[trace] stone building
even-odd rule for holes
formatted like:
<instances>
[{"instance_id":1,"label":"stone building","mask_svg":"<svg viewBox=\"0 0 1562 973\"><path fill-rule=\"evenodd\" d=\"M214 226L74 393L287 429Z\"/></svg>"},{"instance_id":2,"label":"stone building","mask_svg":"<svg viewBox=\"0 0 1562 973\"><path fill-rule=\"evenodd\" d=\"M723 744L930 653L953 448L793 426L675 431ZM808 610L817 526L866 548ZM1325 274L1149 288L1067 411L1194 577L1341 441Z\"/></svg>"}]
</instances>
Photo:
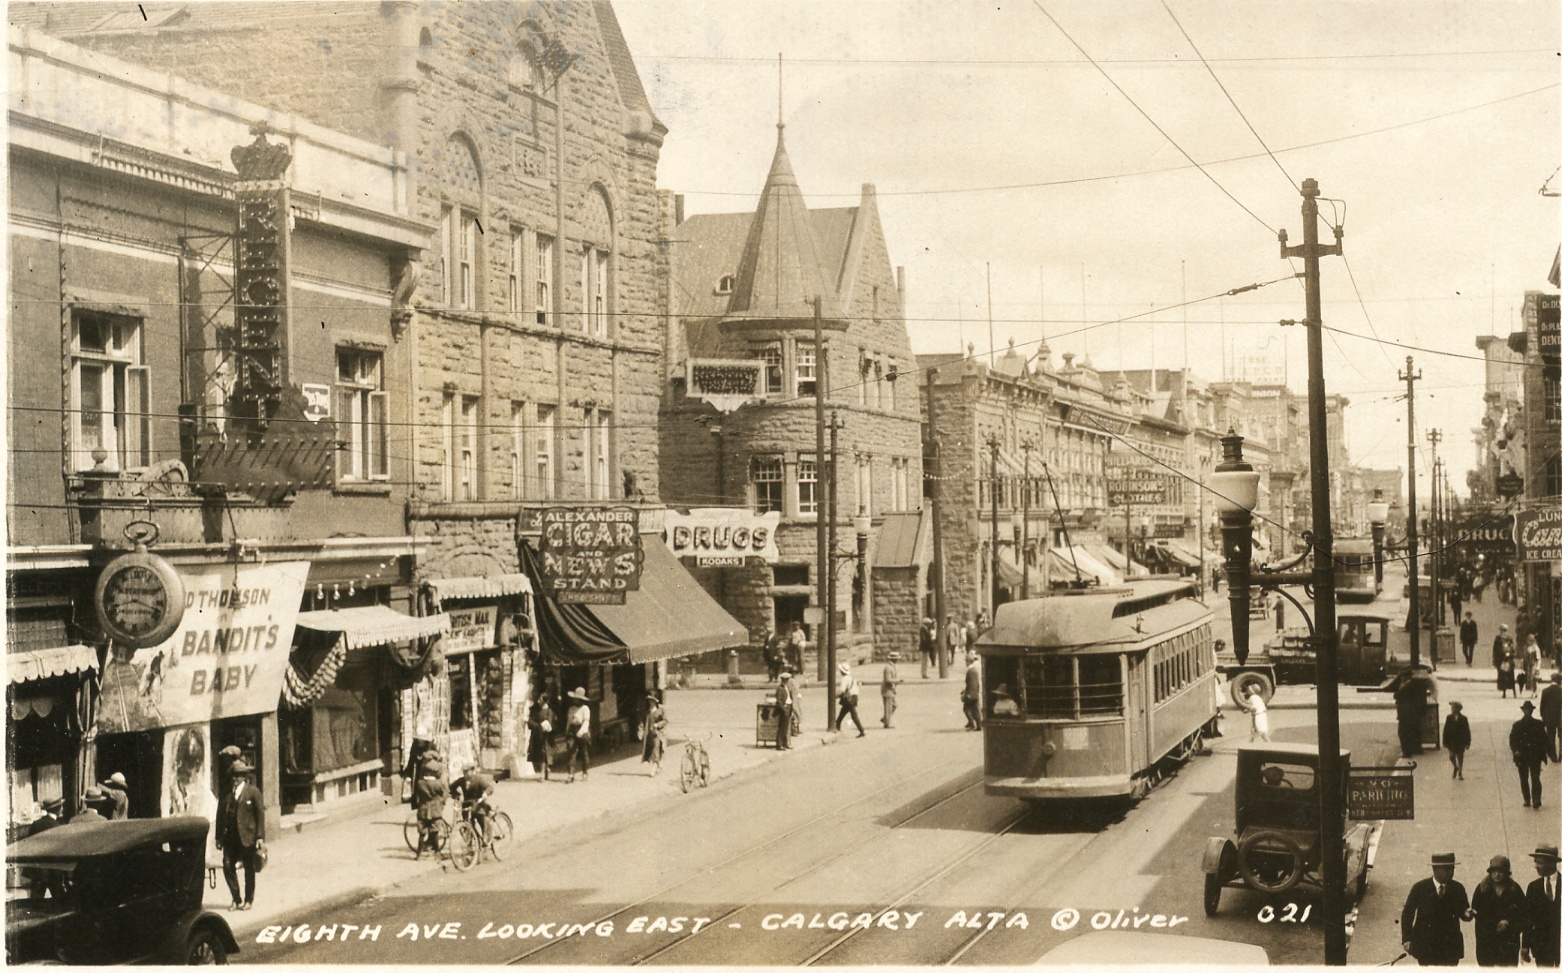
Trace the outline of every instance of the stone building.
<instances>
[{"instance_id":1,"label":"stone building","mask_svg":"<svg viewBox=\"0 0 1562 973\"><path fill-rule=\"evenodd\" d=\"M1530 508L1555 509L1562 505L1562 352L1559 298L1555 292L1526 291L1523 309L1524 331L1509 340L1524 356L1524 399L1526 468L1523 501ZM1524 585L1521 596L1530 624L1546 657L1555 658L1562 635L1562 563L1551 561L1529 561L1522 565ZM1556 263L1552 264L1552 285L1556 286Z\"/></svg>"},{"instance_id":2,"label":"stone building","mask_svg":"<svg viewBox=\"0 0 1562 973\"><path fill-rule=\"evenodd\" d=\"M835 571L842 651L858 656L914 646L924 574L896 560L882 580L875 569L882 530L893 529L899 553L913 549L899 535L914 532L921 503L922 461L914 360L904 324L904 275L891 264L872 185L864 185L858 206L810 210L797 183L779 125L775 155L755 211L678 216L669 251L672 268L669 380L661 414L660 445L663 457L663 496L669 504L747 509L755 514L780 514L775 563L749 557L740 565L696 568L700 580L748 629L754 646L744 664L751 667L763 635L800 623L815 644L821 561L816 531L828 490L827 467L818 462L816 396L823 395L826 418L840 421L836 489L837 552L854 556L828 558Z\"/></svg>"},{"instance_id":3,"label":"stone building","mask_svg":"<svg viewBox=\"0 0 1562 973\"><path fill-rule=\"evenodd\" d=\"M1466 480L1473 501L1488 503L1498 500L1497 481L1501 476L1525 474L1524 445L1523 354L1510 348L1508 338L1496 335L1480 335L1474 341L1485 357L1483 399L1484 409L1479 428L1474 430L1477 460Z\"/></svg>"}]
</instances>

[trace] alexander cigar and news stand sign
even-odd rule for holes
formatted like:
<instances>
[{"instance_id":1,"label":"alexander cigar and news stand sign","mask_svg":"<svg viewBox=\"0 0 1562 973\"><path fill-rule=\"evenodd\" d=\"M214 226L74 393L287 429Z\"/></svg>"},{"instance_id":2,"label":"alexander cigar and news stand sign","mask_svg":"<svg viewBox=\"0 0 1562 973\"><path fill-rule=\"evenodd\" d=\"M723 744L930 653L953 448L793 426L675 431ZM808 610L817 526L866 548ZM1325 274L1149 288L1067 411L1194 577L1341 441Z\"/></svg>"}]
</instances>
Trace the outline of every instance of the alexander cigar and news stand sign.
<instances>
[{"instance_id":1,"label":"alexander cigar and news stand sign","mask_svg":"<svg viewBox=\"0 0 1562 973\"><path fill-rule=\"evenodd\" d=\"M597 507L552 507L542 510L539 517L540 536L538 550L542 566L541 588L558 603L624 605L628 591L639 590L642 559L639 526L639 511L631 507Z\"/></svg>"}]
</instances>

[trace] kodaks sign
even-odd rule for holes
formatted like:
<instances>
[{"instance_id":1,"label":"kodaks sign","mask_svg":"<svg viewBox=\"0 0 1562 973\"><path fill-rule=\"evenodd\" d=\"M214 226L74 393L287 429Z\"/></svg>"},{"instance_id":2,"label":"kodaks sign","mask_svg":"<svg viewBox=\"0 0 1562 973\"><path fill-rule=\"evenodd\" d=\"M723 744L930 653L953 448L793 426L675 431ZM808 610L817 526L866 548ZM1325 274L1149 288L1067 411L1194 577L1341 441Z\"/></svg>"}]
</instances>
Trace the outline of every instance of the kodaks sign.
<instances>
[{"instance_id":1,"label":"kodaks sign","mask_svg":"<svg viewBox=\"0 0 1562 973\"><path fill-rule=\"evenodd\" d=\"M779 511L756 515L750 511L726 508L695 508L684 514L669 510L666 514L666 537L669 548L678 557L696 557L700 566L741 566L747 557L758 557L768 563L776 563L780 557L775 538L780 520Z\"/></svg>"},{"instance_id":2,"label":"kodaks sign","mask_svg":"<svg viewBox=\"0 0 1562 973\"><path fill-rule=\"evenodd\" d=\"M540 518L540 538L538 550L542 566L541 588L559 603L594 604L625 604L627 592L639 589L642 556L639 529L639 511L629 507L563 507L543 509Z\"/></svg>"},{"instance_id":3,"label":"kodaks sign","mask_svg":"<svg viewBox=\"0 0 1562 973\"><path fill-rule=\"evenodd\" d=\"M101 733L122 733L208 722L215 719L271 712L277 706L309 566L305 561L266 564L212 565L180 569L185 589L185 611L177 629L164 643L130 653L112 650L103 671L97 726Z\"/></svg>"},{"instance_id":4,"label":"kodaks sign","mask_svg":"<svg viewBox=\"0 0 1562 973\"><path fill-rule=\"evenodd\" d=\"M1562 507L1518 511L1514 519L1514 539L1517 557L1521 561L1562 561Z\"/></svg>"}]
</instances>

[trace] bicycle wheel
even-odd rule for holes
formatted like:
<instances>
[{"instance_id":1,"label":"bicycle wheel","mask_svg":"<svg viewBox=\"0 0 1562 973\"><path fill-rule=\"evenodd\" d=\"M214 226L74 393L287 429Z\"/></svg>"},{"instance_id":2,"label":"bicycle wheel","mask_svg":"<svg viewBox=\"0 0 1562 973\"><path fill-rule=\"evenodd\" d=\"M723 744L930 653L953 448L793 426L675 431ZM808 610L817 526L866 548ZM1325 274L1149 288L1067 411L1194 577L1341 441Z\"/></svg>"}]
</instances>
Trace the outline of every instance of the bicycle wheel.
<instances>
[{"instance_id":1,"label":"bicycle wheel","mask_svg":"<svg viewBox=\"0 0 1562 973\"><path fill-rule=\"evenodd\" d=\"M708 786L710 777L710 762L708 753L702 746L699 752L699 780L702 787Z\"/></svg>"},{"instance_id":2,"label":"bicycle wheel","mask_svg":"<svg viewBox=\"0 0 1562 973\"><path fill-rule=\"evenodd\" d=\"M414 813L409 815L404 823L403 832L404 840L410 850L417 853L419 843L419 830L417 817Z\"/></svg>"},{"instance_id":3,"label":"bicycle wheel","mask_svg":"<svg viewBox=\"0 0 1562 973\"><path fill-rule=\"evenodd\" d=\"M698 771L695 755L692 750L686 749L681 762L680 775L680 784L683 792L687 793L694 784Z\"/></svg>"},{"instance_id":4,"label":"bicycle wheel","mask_svg":"<svg viewBox=\"0 0 1562 973\"><path fill-rule=\"evenodd\" d=\"M507 851L513 832L513 821L506 812L500 811L492 815L489 820L489 847L496 861L502 860Z\"/></svg>"},{"instance_id":5,"label":"bicycle wheel","mask_svg":"<svg viewBox=\"0 0 1562 973\"><path fill-rule=\"evenodd\" d=\"M451 862L458 871L464 872L477 863L480 852L479 840L471 824L462 820L455 827L447 847Z\"/></svg>"},{"instance_id":6,"label":"bicycle wheel","mask_svg":"<svg viewBox=\"0 0 1562 973\"><path fill-rule=\"evenodd\" d=\"M433 851L437 853L442 853L449 846L452 827L449 821L443 817L435 820L434 824Z\"/></svg>"}]
</instances>

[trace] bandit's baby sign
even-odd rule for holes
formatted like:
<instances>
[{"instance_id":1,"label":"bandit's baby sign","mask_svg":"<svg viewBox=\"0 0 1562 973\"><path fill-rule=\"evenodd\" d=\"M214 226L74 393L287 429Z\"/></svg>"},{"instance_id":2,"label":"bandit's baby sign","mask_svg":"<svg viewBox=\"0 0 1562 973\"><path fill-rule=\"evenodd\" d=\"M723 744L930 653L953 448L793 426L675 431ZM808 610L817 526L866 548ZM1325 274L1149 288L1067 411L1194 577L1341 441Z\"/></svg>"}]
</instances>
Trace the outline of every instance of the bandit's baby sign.
<instances>
[{"instance_id":1,"label":"bandit's baby sign","mask_svg":"<svg viewBox=\"0 0 1562 973\"><path fill-rule=\"evenodd\" d=\"M276 709L309 566L306 561L263 564L193 566L180 569L185 589L185 611L177 630L163 643L131 653L115 648L105 666L97 721L100 733L119 733L206 722L226 717L263 713Z\"/></svg>"}]
</instances>

